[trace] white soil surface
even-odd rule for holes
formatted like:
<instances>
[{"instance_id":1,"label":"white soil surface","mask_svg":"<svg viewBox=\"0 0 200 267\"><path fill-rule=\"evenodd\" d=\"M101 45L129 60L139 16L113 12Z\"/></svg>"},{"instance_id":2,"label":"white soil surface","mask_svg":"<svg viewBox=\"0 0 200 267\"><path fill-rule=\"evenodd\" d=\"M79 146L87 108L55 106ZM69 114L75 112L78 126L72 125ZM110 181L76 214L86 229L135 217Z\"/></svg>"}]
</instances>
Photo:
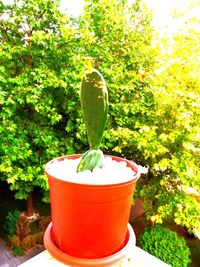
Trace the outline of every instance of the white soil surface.
<instances>
[{"instance_id":1,"label":"white soil surface","mask_svg":"<svg viewBox=\"0 0 200 267\"><path fill-rule=\"evenodd\" d=\"M137 174L129 167L128 167L126 162L122 161L123 162L118 162L110 157L104 157L104 163L102 168L94 168L92 172L88 170L81 172L77 173L77 167L80 161L80 158L76 159L66 159L62 160L55 159L46 165L46 171L52 176L59 179L70 182L82 184L100 185L111 184L116 184L126 182L134 179L134 176Z\"/></svg>"}]
</instances>

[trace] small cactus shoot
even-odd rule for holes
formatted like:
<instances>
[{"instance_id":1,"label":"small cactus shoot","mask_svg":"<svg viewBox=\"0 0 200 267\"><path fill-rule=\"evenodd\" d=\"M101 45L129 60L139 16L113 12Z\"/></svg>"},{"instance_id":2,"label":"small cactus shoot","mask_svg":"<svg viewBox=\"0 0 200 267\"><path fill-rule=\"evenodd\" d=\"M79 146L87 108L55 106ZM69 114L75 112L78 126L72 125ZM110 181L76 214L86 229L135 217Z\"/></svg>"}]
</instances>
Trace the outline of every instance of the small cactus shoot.
<instances>
[{"instance_id":1,"label":"small cactus shoot","mask_svg":"<svg viewBox=\"0 0 200 267\"><path fill-rule=\"evenodd\" d=\"M108 108L108 93L105 81L100 72L95 69L91 68L90 70L87 70L82 79L81 84L81 91L80 95L84 121L86 126L87 135L90 149L83 155L77 169L78 172L86 170L92 170L96 167L102 167L103 161L104 156L102 152L99 148L103 135L107 118Z\"/></svg>"}]
</instances>

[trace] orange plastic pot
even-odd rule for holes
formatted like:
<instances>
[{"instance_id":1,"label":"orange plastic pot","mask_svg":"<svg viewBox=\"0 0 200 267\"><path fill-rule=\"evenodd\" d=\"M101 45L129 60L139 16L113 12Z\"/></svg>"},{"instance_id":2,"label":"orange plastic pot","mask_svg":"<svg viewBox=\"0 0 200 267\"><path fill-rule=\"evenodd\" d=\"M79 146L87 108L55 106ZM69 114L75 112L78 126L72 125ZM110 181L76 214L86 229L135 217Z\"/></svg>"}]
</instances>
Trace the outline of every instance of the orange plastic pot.
<instances>
[{"instance_id":1,"label":"orange plastic pot","mask_svg":"<svg viewBox=\"0 0 200 267\"><path fill-rule=\"evenodd\" d=\"M107 185L101 185L79 184L61 180L51 176L48 172L48 166L53 163L51 161L46 164L45 171L49 181L52 222L51 236L56 246L65 253L72 256L87 259L96 259L112 255L124 247L127 233L127 228L131 206L133 192L137 181L140 175L136 164L120 157L109 156L114 160L119 161L125 161L129 167L133 169L136 173L132 180L127 182ZM80 155L68 155L55 160L63 160L64 158L73 159L80 157Z\"/></svg>"}]
</instances>

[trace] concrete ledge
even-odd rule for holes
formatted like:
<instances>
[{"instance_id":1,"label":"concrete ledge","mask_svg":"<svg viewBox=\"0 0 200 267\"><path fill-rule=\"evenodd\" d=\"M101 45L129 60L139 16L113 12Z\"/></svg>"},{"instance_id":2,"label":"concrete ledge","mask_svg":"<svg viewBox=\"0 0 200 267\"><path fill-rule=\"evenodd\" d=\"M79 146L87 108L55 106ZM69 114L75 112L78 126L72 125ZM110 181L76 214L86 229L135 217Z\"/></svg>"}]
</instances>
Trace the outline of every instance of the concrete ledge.
<instances>
[{"instance_id":1,"label":"concrete ledge","mask_svg":"<svg viewBox=\"0 0 200 267\"><path fill-rule=\"evenodd\" d=\"M128 256L121 262L116 265L113 265L113 267L129 267L127 266L134 267L167 267L171 266L167 264L148 253L136 246L134 246L132 251L130 255L126 255ZM46 250L41 253L25 262L22 264L18 266L21 267L30 267L41 266L46 267L44 266L53 267L60 267L67 266L63 264L52 258L50 254L49 254L47 250Z\"/></svg>"}]
</instances>

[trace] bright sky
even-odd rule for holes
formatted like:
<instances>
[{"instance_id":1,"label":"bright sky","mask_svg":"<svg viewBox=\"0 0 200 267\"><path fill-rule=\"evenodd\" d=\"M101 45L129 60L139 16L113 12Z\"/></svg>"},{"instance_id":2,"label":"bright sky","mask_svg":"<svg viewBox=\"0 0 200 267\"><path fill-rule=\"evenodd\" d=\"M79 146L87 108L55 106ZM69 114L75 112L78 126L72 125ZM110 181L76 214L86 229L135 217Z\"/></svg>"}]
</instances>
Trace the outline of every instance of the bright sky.
<instances>
[{"instance_id":1,"label":"bright sky","mask_svg":"<svg viewBox=\"0 0 200 267\"><path fill-rule=\"evenodd\" d=\"M170 32L173 32L177 30L180 26L184 26L186 21L192 17L199 18L200 10L200 1L190 0L161 0L163 1L157 0L145 0L148 6L153 9L154 19L154 25L158 28L167 29L169 33ZM177 13L182 13L185 15L183 16L178 18L176 17L172 17Z\"/></svg>"},{"instance_id":2,"label":"bright sky","mask_svg":"<svg viewBox=\"0 0 200 267\"><path fill-rule=\"evenodd\" d=\"M84 0L60 0L61 6L61 10L64 11L67 9L69 13L76 16L80 14L83 8L84 4Z\"/></svg>"}]
</instances>

